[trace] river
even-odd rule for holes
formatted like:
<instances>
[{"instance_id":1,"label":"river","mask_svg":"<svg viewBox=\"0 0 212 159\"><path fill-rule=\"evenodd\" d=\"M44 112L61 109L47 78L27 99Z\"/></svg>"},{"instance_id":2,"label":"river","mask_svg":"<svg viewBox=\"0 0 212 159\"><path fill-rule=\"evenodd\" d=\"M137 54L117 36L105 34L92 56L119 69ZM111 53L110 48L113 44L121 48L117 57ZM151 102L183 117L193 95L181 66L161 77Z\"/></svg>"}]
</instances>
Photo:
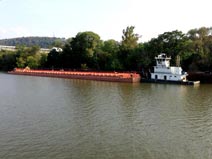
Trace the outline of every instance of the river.
<instances>
[{"instance_id":1,"label":"river","mask_svg":"<svg viewBox=\"0 0 212 159\"><path fill-rule=\"evenodd\" d=\"M212 159L212 85L202 84L199 86L192 86L157 84L149 84L139 83L135 84L125 83L100 82L94 81L64 79L43 77L38 77L11 75L0 73L0 158L3 159Z\"/></svg>"}]
</instances>

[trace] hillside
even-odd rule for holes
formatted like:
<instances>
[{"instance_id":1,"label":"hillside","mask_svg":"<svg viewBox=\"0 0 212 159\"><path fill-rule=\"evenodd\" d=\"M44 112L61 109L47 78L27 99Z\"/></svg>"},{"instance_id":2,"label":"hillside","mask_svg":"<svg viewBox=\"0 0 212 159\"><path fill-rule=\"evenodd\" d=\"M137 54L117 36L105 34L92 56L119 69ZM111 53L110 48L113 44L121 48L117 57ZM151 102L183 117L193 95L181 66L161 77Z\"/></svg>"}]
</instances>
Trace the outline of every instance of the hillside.
<instances>
[{"instance_id":1,"label":"hillside","mask_svg":"<svg viewBox=\"0 0 212 159\"><path fill-rule=\"evenodd\" d=\"M41 47L42 48L49 48L56 45L60 45L65 43L65 38L48 37L23 37L19 38L3 39L0 40L0 45L16 46L19 45L32 46L36 45Z\"/></svg>"}]
</instances>

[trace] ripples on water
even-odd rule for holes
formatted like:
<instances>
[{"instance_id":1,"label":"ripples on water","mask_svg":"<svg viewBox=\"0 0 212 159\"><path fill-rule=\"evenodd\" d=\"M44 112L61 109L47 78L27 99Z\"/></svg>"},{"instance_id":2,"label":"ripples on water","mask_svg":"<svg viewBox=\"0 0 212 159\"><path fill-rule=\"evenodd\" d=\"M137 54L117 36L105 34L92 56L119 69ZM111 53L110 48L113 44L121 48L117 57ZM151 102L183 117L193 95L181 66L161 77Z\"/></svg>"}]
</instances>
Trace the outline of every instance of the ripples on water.
<instances>
[{"instance_id":1,"label":"ripples on water","mask_svg":"<svg viewBox=\"0 0 212 159\"><path fill-rule=\"evenodd\" d=\"M117 83L62 79L38 77L16 76L1 74L0 79L0 94L1 98L0 103L0 158L9 159L33 159L42 158L48 159L52 158L63 159L95 159L142 159L186 159L190 158L195 159L208 159L212 158L212 121L211 117L212 100L211 96L212 90L212 85L200 85L199 87L175 85L151 84L135 84Z\"/></svg>"}]
</instances>

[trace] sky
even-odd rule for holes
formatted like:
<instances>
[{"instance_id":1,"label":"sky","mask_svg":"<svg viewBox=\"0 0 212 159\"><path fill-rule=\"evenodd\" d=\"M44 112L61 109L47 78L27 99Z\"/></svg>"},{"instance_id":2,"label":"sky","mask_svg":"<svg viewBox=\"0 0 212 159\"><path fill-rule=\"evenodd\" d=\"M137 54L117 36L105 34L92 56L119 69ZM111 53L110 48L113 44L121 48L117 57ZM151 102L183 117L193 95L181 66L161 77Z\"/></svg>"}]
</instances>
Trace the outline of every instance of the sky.
<instances>
[{"instance_id":1,"label":"sky","mask_svg":"<svg viewBox=\"0 0 212 159\"><path fill-rule=\"evenodd\" d=\"M128 26L135 26L134 32L141 36L140 42L145 42L151 40L151 38L157 38L159 34L163 34L165 32L177 30L181 31L185 33L191 29L203 27L212 27L212 10L211 8L212 0L0 0L0 39L21 37L34 36L42 36L68 38L75 37L77 33L87 31L92 31L96 33L104 40L114 39L121 42L122 32Z\"/></svg>"}]
</instances>

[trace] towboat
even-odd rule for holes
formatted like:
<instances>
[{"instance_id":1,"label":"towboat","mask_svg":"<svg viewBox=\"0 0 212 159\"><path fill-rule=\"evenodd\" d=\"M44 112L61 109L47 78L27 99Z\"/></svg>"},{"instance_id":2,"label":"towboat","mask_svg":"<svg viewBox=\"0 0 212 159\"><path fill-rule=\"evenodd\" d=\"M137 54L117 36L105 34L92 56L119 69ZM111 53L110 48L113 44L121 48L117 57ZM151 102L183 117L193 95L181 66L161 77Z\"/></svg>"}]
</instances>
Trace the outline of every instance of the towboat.
<instances>
[{"instance_id":1,"label":"towboat","mask_svg":"<svg viewBox=\"0 0 212 159\"><path fill-rule=\"evenodd\" d=\"M156 62L156 66L154 66L154 70L151 74L150 78L142 78L141 81L143 82L160 83L169 83L178 84L191 85L195 85L200 83L200 81L188 81L187 78L188 75L187 72L184 72L181 67L174 66L170 66L170 63L171 57L169 57L164 53L162 53L155 57Z\"/></svg>"}]
</instances>

